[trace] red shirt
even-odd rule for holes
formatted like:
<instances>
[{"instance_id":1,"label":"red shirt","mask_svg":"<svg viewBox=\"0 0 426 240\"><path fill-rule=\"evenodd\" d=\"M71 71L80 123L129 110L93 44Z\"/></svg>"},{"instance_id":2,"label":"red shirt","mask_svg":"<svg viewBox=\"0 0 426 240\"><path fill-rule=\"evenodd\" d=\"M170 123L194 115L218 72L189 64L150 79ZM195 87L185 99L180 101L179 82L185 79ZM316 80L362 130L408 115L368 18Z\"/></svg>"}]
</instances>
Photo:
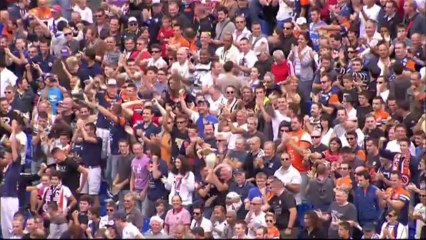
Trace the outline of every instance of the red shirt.
<instances>
[{"instance_id":1,"label":"red shirt","mask_svg":"<svg viewBox=\"0 0 426 240\"><path fill-rule=\"evenodd\" d=\"M168 56L166 54L166 47L168 43L170 38L173 37L173 28L170 28L170 30L167 30L162 27L159 32L157 38L161 43L162 51L162 56L164 57Z\"/></svg>"},{"instance_id":2,"label":"red shirt","mask_svg":"<svg viewBox=\"0 0 426 240\"><path fill-rule=\"evenodd\" d=\"M286 60L279 64L273 63L271 68L271 72L275 77L275 83L277 83L277 84L285 80L286 80L290 73L290 67L287 61Z\"/></svg>"}]
</instances>

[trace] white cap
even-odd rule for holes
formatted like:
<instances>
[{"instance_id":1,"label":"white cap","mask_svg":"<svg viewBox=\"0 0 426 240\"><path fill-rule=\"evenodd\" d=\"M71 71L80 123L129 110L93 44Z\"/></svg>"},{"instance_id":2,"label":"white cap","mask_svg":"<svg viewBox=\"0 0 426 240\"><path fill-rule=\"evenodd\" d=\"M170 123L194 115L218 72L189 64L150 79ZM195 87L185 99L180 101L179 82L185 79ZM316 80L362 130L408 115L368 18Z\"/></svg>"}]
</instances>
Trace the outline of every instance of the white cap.
<instances>
[{"instance_id":1,"label":"white cap","mask_svg":"<svg viewBox=\"0 0 426 240\"><path fill-rule=\"evenodd\" d=\"M133 17L129 17L128 22L128 23L133 22L137 22L137 19L136 18L132 16Z\"/></svg>"},{"instance_id":2,"label":"white cap","mask_svg":"<svg viewBox=\"0 0 426 240\"><path fill-rule=\"evenodd\" d=\"M229 192L226 196L226 198L231 198L232 199L236 198L240 198L239 194L238 194L235 192Z\"/></svg>"},{"instance_id":3,"label":"white cap","mask_svg":"<svg viewBox=\"0 0 426 240\"><path fill-rule=\"evenodd\" d=\"M299 17L298 19L297 17L296 24L300 25L307 24L307 21L305 17Z\"/></svg>"},{"instance_id":4,"label":"white cap","mask_svg":"<svg viewBox=\"0 0 426 240\"><path fill-rule=\"evenodd\" d=\"M109 79L107 83L107 85L117 85L117 80L113 79Z\"/></svg>"},{"instance_id":5,"label":"white cap","mask_svg":"<svg viewBox=\"0 0 426 240\"><path fill-rule=\"evenodd\" d=\"M152 0L152 5L156 4L160 4L161 1L159 0Z\"/></svg>"}]
</instances>

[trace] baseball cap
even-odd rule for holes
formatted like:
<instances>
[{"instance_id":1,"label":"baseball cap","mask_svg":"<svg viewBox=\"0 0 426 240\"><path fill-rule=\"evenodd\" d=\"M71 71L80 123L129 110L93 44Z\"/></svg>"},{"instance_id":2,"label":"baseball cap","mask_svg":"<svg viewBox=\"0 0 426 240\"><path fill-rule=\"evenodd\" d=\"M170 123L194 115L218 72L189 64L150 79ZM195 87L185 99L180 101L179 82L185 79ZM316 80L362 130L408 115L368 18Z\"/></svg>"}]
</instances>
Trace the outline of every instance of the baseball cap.
<instances>
[{"instance_id":1,"label":"baseball cap","mask_svg":"<svg viewBox=\"0 0 426 240\"><path fill-rule=\"evenodd\" d=\"M43 74L42 78L44 81L48 79L50 80L48 81L56 81L56 75L51 73L47 73Z\"/></svg>"},{"instance_id":2,"label":"baseball cap","mask_svg":"<svg viewBox=\"0 0 426 240\"><path fill-rule=\"evenodd\" d=\"M134 17L129 17L128 22L129 23L133 22L137 22L137 19Z\"/></svg>"},{"instance_id":3,"label":"baseball cap","mask_svg":"<svg viewBox=\"0 0 426 240\"><path fill-rule=\"evenodd\" d=\"M349 17L350 15L350 13L348 9L346 8L344 8L344 9L340 11L340 15L344 17Z\"/></svg>"},{"instance_id":4,"label":"baseball cap","mask_svg":"<svg viewBox=\"0 0 426 240\"><path fill-rule=\"evenodd\" d=\"M62 11L62 9L60 5L56 5L52 6L51 10L52 12L61 13Z\"/></svg>"},{"instance_id":5,"label":"baseball cap","mask_svg":"<svg viewBox=\"0 0 426 240\"><path fill-rule=\"evenodd\" d=\"M235 192L229 192L226 196L226 198L234 199L235 198L240 197L239 194L238 194Z\"/></svg>"},{"instance_id":6,"label":"baseball cap","mask_svg":"<svg viewBox=\"0 0 426 240\"><path fill-rule=\"evenodd\" d=\"M307 21L305 17L299 17L298 19L297 17L296 24L298 25L302 25L307 24Z\"/></svg>"},{"instance_id":7,"label":"baseball cap","mask_svg":"<svg viewBox=\"0 0 426 240\"><path fill-rule=\"evenodd\" d=\"M380 153L380 157L385 159L392 160L394 156L394 153L390 152L392 151L386 150L380 150L379 155Z\"/></svg>"},{"instance_id":8,"label":"baseball cap","mask_svg":"<svg viewBox=\"0 0 426 240\"><path fill-rule=\"evenodd\" d=\"M234 175L238 174L245 173L244 169L240 168L238 168L234 170L233 173Z\"/></svg>"},{"instance_id":9,"label":"baseball cap","mask_svg":"<svg viewBox=\"0 0 426 240\"><path fill-rule=\"evenodd\" d=\"M117 85L117 80L115 79L109 79L107 83L107 85Z\"/></svg>"},{"instance_id":10,"label":"baseball cap","mask_svg":"<svg viewBox=\"0 0 426 240\"><path fill-rule=\"evenodd\" d=\"M373 223L367 223L365 224L364 224L363 228L362 226L363 231L371 231L375 230L375 224Z\"/></svg>"},{"instance_id":11,"label":"baseball cap","mask_svg":"<svg viewBox=\"0 0 426 240\"><path fill-rule=\"evenodd\" d=\"M105 227L110 227L114 228L115 226L115 224L113 220L108 221L105 225Z\"/></svg>"},{"instance_id":12,"label":"baseball cap","mask_svg":"<svg viewBox=\"0 0 426 240\"><path fill-rule=\"evenodd\" d=\"M152 0L152 5L156 5L161 3L161 1L159 0Z\"/></svg>"},{"instance_id":13,"label":"baseball cap","mask_svg":"<svg viewBox=\"0 0 426 240\"><path fill-rule=\"evenodd\" d=\"M126 221L125 220L127 219L127 215L123 210L119 210L115 212L114 211L113 218L114 220L118 220L118 219Z\"/></svg>"},{"instance_id":14,"label":"baseball cap","mask_svg":"<svg viewBox=\"0 0 426 240\"><path fill-rule=\"evenodd\" d=\"M69 56L70 55L67 47L62 47L60 53L61 53L61 57L64 58L68 58Z\"/></svg>"}]
</instances>

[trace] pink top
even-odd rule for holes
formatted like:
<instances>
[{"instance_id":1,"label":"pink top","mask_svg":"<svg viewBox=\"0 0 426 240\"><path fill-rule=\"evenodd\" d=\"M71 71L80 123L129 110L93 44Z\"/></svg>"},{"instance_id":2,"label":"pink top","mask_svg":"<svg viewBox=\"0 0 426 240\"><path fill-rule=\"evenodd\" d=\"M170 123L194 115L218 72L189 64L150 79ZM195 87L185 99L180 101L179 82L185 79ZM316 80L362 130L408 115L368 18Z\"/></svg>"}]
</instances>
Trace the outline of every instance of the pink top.
<instances>
[{"instance_id":1,"label":"pink top","mask_svg":"<svg viewBox=\"0 0 426 240\"><path fill-rule=\"evenodd\" d=\"M188 210L184 208L178 212L176 212L172 209L169 210L166 215L165 220L165 224L168 226L169 230L169 235L170 237L174 237L176 227L180 224L186 225L190 225L191 220L191 216Z\"/></svg>"}]
</instances>

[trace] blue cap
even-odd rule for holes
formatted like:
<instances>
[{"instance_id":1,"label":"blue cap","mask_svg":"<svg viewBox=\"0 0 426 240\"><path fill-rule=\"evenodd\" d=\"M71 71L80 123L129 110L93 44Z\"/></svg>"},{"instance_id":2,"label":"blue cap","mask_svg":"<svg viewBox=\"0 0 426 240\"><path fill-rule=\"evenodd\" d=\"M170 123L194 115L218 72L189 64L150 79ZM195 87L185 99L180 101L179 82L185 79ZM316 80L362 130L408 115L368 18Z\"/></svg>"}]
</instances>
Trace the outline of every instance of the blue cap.
<instances>
[{"instance_id":1,"label":"blue cap","mask_svg":"<svg viewBox=\"0 0 426 240\"><path fill-rule=\"evenodd\" d=\"M343 8L340 12L339 16L340 15L344 17L349 17L350 15L349 9L347 8Z\"/></svg>"},{"instance_id":2,"label":"blue cap","mask_svg":"<svg viewBox=\"0 0 426 240\"><path fill-rule=\"evenodd\" d=\"M395 154L388 150L380 150L380 157L390 160L392 160Z\"/></svg>"},{"instance_id":3,"label":"blue cap","mask_svg":"<svg viewBox=\"0 0 426 240\"><path fill-rule=\"evenodd\" d=\"M70 55L67 47L62 47L61 50L61 57L64 58L68 58Z\"/></svg>"},{"instance_id":4,"label":"blue cap","mask_svg":"<svg viewBox=\"0 0 426 240\"><path fill-rule=\"evenodd\" d=\"M362 226L363 231L371 231L375 230L376 227L374 223L370 222L367 223Z\"/></svg>"},{"instance_id":5,"label":"blue cap","mask_svg":"<svg viewBox=\"0 0 426 240\"><path fill-rule=\"evenodd\" d=\"M126 221L127 217L127 215L123 210L119 210L115 212L114 211L113 218L115 220L119 220L117 219L121 220Z\"/></svg>"}]
</instances>

